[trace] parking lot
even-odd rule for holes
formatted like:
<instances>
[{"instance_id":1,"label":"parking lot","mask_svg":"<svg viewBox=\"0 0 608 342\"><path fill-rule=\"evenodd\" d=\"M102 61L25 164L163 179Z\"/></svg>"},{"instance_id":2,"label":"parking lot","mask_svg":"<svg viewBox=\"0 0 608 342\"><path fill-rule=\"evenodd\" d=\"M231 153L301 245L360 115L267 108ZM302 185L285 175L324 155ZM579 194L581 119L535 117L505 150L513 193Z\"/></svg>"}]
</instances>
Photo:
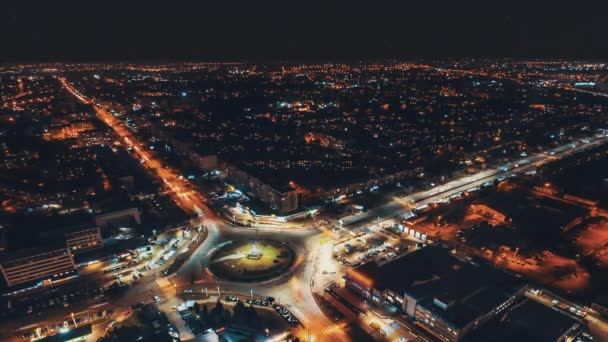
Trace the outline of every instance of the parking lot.
<instances>
[{"instance_id":1,"label":"parking lot","mask_svg":"<svg viewBox=\"0 0 608 342\"><path fill-rule=\"evenodd\" d=\"M300 326L300 321L295 317L296 316L283 306L279 304L275 303L275 299L272 297L261 297L245 298L241 298L231 295L225 297L226 302L236 303L237 301L242 300L245 304L259 306L264 307L268 307L272 306L277 312L290 326L295 327Z\"/></svg>"},{"instance_id":2,"label":"parking lot","mask_svg":"<svg viewBox=\"0 0 608 342\"><path fill-rule=\"evenodd\" d=\"M293 327L299 326L300 324L299 320L287 309L280 305L276 304L273 306L275 309L288 323L290 325Z\"/></svg>"},{"instance_id":3,"label":"parking lot","mask_svg":"<svg viewBox=\"0 0 608 342\"><path fill-rule=\"evenodd\" d=\"M416 249L418 241L414 239L409 239L381 233L379 227L378 232L372 231L373 227L362 229L350 238L344 239L335 244L333 248L333 259L346 266L356 267L371 261L375 261L381 263L387 262L411 251Z\"/></svg>"}]
</instances>

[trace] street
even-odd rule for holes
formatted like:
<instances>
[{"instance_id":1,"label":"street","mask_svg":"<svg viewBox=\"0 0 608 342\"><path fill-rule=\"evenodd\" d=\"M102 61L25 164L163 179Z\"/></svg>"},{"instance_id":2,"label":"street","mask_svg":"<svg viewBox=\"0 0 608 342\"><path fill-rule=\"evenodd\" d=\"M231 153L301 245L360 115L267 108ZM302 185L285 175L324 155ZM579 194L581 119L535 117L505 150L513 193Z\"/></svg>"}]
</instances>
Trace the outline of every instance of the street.
<instances>
[{"instance_id":1,"label":"street","mask_svg":"<svg viewBox=\"0 0 608 342\"><path fill-rule=\"evenodd\" d=\"M296 316L304 326L296 332L299 337L311 336L312 341L346 341L351 340L344 330L343 322L333 322L321 309L314 294L324 294L329 284L341 284L346 267L333 260L332 255L337 236L331 230L341 225L353 231L370 225L371 219L378 223L385 220L410 213L415 209L459 194L509 176L525 173L541 165L605 143L608 139L606 135L591 138L586 142L572 143L510 163L504 167L482 171L476 174L451 181L433 188L393 200L376 208L371 209L357 219L343 218L347 224L332 223L320 226L295 227L291 222L285 227L266 225L252 228L234 226L226 222L206 206L204 197L188 179L180 176L178 172L166 166L115 116L107 109L78 92L64 77L59 81L66 90L84 104L90 104L103 122L112 129L128 149L132 147L132 156L141 160L147 171L162 181L171 197L182 210L196 218L192 219L193 226L202 225L206 228L206 238L175 273L165 277L157 272L145 272L139 281L110 303L103 299L80 306L63 308L36 321L27 317L2 325L2 332L30 331L37 326L46 326L65 321L68 317L77 318L86 317L101 310L114 310L108 318L95 323L95 338L101 336L109 320L120 320L129 312L131 305L143 302L154 302L155 295L163 299L156 305L168 315L170 322L178 329L182 340L191 340L195 338L173 308L181 302L179 294L187 290L212 294L223 299L222 293L254 293L260 296L272 296ZM236 283L216 279L206 268L215 249L223 242L233 240L255 240L271 239L288 243L296 253L296 261L287 275L261 283ZM345 294L348 299L366 315L355 316L341 303L334 298L327 298L330 302L347 313L346 322L354 322L368 331L383 329L390 338L405 336L411 341L428 339L414 332L416 328L396 316L384 316L362 301ZM107 281L106 277L92 266L87 272L98 274L100 280ZM377 226L373 233L383 234ZM380 328L372 329L373 324L378 324Z\"/></svg>"}]
</instances>

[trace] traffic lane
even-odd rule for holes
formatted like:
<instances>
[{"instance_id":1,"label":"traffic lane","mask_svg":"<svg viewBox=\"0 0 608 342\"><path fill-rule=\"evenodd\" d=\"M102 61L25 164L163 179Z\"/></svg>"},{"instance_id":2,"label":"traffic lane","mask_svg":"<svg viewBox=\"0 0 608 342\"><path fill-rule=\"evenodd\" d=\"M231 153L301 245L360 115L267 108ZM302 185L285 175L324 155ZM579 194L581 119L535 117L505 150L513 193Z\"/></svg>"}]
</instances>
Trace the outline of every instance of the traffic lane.
<instances>
[{"instance_id":1,"label":"traffic lane","mask_svg":"<svg viewBox=\"0 0 608 342\"><path fill-rule=\"evenodd\" d=\"M507 177L513 174L526 172L533 168L532 163L545 162L555 158L562 158L585 149L603 144L607 142L608 138L604 137L587 143L577 145L575 148L571 148L571 143L563 146L564 150L554 155L535 154L527 159L531 162L503 172L495 169L487 170L472 176L468 176L460 179L454 180L438 187L424 191L391 201L381 206L368 210L367 214L354 224L364 224L377 217L383 219L395 217L410 210L405 205L412 202L422 205L431 203L457 193L466 191L470 188L480 186L489 181L493 181L502 177Z\"/></svg>"},{"instance_id":2,"label":"traffic lane","mask_svg":"<svg viewBox=\"0 0 608 342\"><path fill-rule=\"evenodd\" d=\"M201 279L206 277L206 273L204 269L208 264L216 247L222 243L233 240L254 239L271 239L289 242L291 247L295 250L298 255L304 255L305 251L301 249L302 243L300 240L304 237L313 236L318 234L317 230L303 231L291 231L287 230L283 231L274 230L270 231L258 228L253 228L232 226L223 223L208 225L209 232L207 238L184 264L177 273L180 283L190 283L194 274L195 279Z\"/></svg>"}]
</instances>

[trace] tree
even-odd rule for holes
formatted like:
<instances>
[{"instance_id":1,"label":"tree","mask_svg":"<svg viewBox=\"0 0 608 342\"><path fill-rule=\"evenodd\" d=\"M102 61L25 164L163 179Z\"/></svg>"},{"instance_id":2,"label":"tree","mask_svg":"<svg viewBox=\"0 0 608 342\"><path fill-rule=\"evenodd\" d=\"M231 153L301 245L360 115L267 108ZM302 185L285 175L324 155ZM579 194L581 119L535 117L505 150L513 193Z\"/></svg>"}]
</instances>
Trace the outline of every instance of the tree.
<instances>
[{"instance_id":1,"label":"tree","mask_svg":"<svg viewBox=\"0 0 608 342\"><path fill-rule=\"evenodd\" d=\"M209 322L212 327L216 328L221 326L229 322L230 314L224 307L218 298L215 307L211 311L209 317Z\"/></svg>"},{"instance_id":2,"label":"tree","mask_svg":"<svg viewBox=\"0 0 608 342\"><path fill-rule=\"evenodd\" d=\"M121 326L109 332L97 341L105 342L120 341L136 340L141 334L140 328L125 326Z\"/></svg>"},{"instance_id":3,"label":"tree","mask_svg":"<svg viewBox=\"0 0 608 342\"><path fill-rule=\"evenodd\" d=\"M243 325L246 324L248 319L246 309L244 304L242 301L238 300L235 305L233 309L233 323L239 324Z\"/></svg>"},{"instance_id":4,"label":"tree","mask_svg":"<svg viewBox=\"0 0 608 342\"><path fill-rule=\"evenodd\" d=\"M206 327L209 326L210 326L210 317L208 308L207 304L204 304L201 311L200 318L203 323Z\"/></svg>"},{"instance_id":5,"label":"tree","mask_svg":"<svg viewBox=\"0 0 608 342\"><path fill-rule=\"evenodd\" d=\"M261 321L257 311L254 306L251 303L249 307L247 310L247 314L249 326L253 328L260 327L262 322Z\"/></svg>"}]
</instances>

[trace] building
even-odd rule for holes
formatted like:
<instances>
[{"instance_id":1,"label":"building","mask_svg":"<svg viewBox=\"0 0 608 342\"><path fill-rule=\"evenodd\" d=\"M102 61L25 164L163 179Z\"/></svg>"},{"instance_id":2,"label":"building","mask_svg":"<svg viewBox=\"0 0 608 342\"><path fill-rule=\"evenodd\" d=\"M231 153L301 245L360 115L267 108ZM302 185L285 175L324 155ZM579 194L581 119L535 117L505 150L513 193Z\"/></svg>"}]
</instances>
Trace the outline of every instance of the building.
<instances>
[{"instance_id":1,"label":"building","mask_svg":"<svg viewBox=\"0 0 608 342\"><path fill-rule=\"evenodd\" d=\"M44 342L70 342L85 341L91 337L92 331L92 325L87 325L76 327L69 330L60 332L54 335L49 336L39 340L39 341Z\"/></svg>"},{"instance_id":2,"label":"building","mask_svg":"<svg viewBox=\"0 0 608 342\"><path fill-rule=\"evenodd\" d=\"M103 243L100 231L98 227L94 228L76 231L65 234L67 247L71 254L77 254L91 250L98 249L103 247Z\"/></svg>"},{"instance_id":3,"label":"building","mask_svg":"<svg viewBox=\"0 0 608 342\"><path fill-rule=\"evenodd\" d=\"M559 311L528 298L522 296L513 306L511 310L507 310L503 316L497 317L489 322L481 328L465 338L466 341L492 341L496 342L519 341L551 341L562 342L570 340L579 333L582 327L580 320L569 316Z\"/></svg>"},{"instance_id":4,"label":"building","mask_svg":"<svg viewBox=\"0 0 608 342\"><path fill-rule=\"evenodd\" d=\"M390 184L396 184L405 179L418 175L424 171L424 169L418 166L417 168L400 171L386 175L360 182L352 183L341 187L323 190L315 195L325 202L334 202L339 201L353 194L359 194L364 192L373 191L383 185Z\"/></svg>"},{"instance_id":5,"label":"building","mask_svg":"<svg viewBox=\"0 0 608 342\"><path fill-rule=\"evenodd\" d=\"M9 256L4 260L0 261L0 269L7 285L10 287L17 285L37 282L41 282L50 285L56 281L71 275L75 274L75 266L72 255L67 248L61 248L43 252L39 251L35 252L30 250L26 251L22 251L19 255L14 254Z\"/></svg>"},{"instance_id":6,"label":"building","mask_svg":"<svg viewBox=\"0 0 608 342\"><path fill-rule=\"evenodd\" d=\"M299 205L297 192L291 188L277 189L242 170L231 165L229 165L226 173L228 180L244 190L264 203L272 210L278 214L285 214L296 211Z\"/></svg>"},{"instance_id":7,"label":"building","mask_svg":"<svg viewBox=\"0 0 608 342\"><path fill-rule=\"evenodd\" d=\"M347 288L377 305L390 305L414 319L418 325L443 341L458 341L488 320L511 306L514 300L521 297L526 286L516 278L490 267L459 258L446 249L438 245L433 245L421 249L381 266L375 263L370 263L349 271L345 277Z\"/></svg>"},{"instance_id":8,"label":"building","mask_svg":"<svg viewBox=\"0 0 608 342\"><path fill-rule=\"evenodd\" d=\"M472 204L469 208L469 212L480 216L487 220L490 225L495 226L504 223L507 219L505 215L498 211L486 205L482 204Z\"/></svg>"},{"instance_id":9,"label":"building","mask_svg":"<svg viewBox=\"0 0 608 342\"><path fill-rule=\"evenodd\" d=\"M201 169L206 170L214 170L218 169L219 163L216 155L200 155L192 151L189 155L190 159L195 165Z\"/></svg>"},{"instance_id":10,"label":"building","mask_svg":"<svg viewBox=\"0 0 608 342\"><path fill-rule=\"evenodd\" d=\"M264 201L269 205L272 210L276 211L280 214L284 214L296 211L298 208L298 196L296 190L281 191L274 189L270 189L268 193L264 193L264 196L268 196Z\"/></svg>"},{"instance_id":11,"label":"building","mask_svg":"<svg viewBox=\"0 0 608 342\"><path fill-rule=\"evenodd\" d=\"M136 208L131 208L129 209L121 210L98 215L95 218L95 223L98 227L103 228L110 226L128 226L134 223L141 224L141 219L139 210Z\"/></svg>"}]
</instances>

